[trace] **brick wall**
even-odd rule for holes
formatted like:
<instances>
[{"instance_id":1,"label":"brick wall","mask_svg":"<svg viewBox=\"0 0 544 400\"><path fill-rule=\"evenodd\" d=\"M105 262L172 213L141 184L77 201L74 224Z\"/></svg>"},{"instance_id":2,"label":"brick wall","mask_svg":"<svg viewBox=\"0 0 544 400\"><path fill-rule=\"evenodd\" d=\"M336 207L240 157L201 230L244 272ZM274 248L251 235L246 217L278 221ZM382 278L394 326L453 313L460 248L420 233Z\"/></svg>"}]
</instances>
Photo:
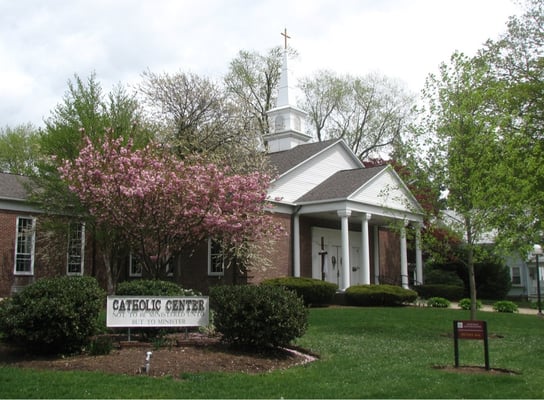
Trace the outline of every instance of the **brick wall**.
<instances>
[{"instance_id":1,"label":"brick wall","mask_svg":"<svg viewBox=\"0 0 544 400\"><path fill-rule=\"evenodd\" d=\"M16 224L17 214L9 212L0 212L0 292L0 297L5 297L9 296L13 282L14 259L15 247Z\"/></svg>"}]
</instances>

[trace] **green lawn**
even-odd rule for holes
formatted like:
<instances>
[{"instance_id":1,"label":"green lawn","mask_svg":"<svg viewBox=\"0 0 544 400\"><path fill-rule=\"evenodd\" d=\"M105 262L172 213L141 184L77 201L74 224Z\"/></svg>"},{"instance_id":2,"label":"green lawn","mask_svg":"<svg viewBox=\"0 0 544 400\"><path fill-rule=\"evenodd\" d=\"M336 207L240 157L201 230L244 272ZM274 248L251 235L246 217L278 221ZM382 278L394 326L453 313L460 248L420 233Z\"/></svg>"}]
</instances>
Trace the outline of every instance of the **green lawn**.
<instances>
[{"instance_id":1,"label":"green lawn","mask_svg":"<svg viewBox=\"0 0 544 400\"><path fill-rule=\"evenodd\" d=\"M468 312L459 310L422 308L324 308L311 310L309 331L296 344L321 355L320 361L287 370L255 375L221 373L184 375L183 379L117 376L85 372L63 372L33 371L7 367L0 367L0 398L266 398L524 398L544 398L544 320L531 315L506 314L480 312L478 318L487 321L490 334L489 346L491 367L513 370L517 375L466 374L433 369L434 365L453 366L454 362L452 331L452 320L468 319ZM484 365L483 342L463 340L460 344L460 365Z\"/></svg>"}]
</instances>

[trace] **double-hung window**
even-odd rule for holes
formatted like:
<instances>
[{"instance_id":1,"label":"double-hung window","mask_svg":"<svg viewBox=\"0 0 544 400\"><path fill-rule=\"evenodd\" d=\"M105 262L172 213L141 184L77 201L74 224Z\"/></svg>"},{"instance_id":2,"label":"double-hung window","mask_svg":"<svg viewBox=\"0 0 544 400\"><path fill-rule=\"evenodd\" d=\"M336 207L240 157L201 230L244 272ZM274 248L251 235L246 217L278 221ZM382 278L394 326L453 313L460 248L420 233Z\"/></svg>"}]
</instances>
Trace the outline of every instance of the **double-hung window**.
<instances>
[{"instance_id":1,"label":"double-hung window","mask_svg":"<svg viewBox=\"0 0 544 400\"><path fill-rule=\"evenodd\" d=\"M511 279L512 285L521 285L521 271L520 267L511 267Z\"/></svg>"},{"instance_id":2,"label":"double-hung window","mask_svg":"<svg viewBox=\"0 0 544 400\"><path fill-rule=\"evenodd\" d=\"M68 235L67 265L67 275L83 275L85 240L85 225L79 222L70 224Z\"/></svg>"},{"instance_id":3,"label":"double-hung window","mask_svg":"<svg viewBox=\"0 0 544 400\"><path fill-rule=\"evenodd\" d=\"M138 256L131 252L130 254L129 265L129 276L132 277L142 277L143 271L143 263Z\"/></svg>"},{"instance_id":4,"label":"double-hung window","mask_svg":"<svg viewBox=\"0 0 544 400\"><path fill-rule=\"evenodd\" d=\"M17 275L34 275L34 260L35 238L35 219L31 217L18 217L16 227L15 259L14 273Z\"/></svg>"},{"instance_id":5,"label":"double-hung window","mask_svg":"<svg viewBox=\"0 0 544 400\"><path fill-rule=\"evenodd\" d=\"M224 276L224 257L221 245L219 242L209 239L208 242L208 275L213 276Z\"/></svg>"}]
</instances>

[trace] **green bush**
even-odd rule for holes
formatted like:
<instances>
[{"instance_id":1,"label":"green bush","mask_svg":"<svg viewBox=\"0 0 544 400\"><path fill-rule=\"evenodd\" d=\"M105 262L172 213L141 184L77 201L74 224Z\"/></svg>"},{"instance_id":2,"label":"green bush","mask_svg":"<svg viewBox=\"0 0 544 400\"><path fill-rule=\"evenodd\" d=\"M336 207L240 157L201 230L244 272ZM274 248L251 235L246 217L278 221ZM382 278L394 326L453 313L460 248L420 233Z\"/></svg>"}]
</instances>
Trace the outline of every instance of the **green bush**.
<instances>
[{"instance_id":1,"label":"green bush","mask_svg":"<svg viewBox=\"0 0 544 400\"><path fill-rule=\"evenodd\" d=\"M349 304L357 306L400 306L405 303L414 302L417 298L417 294L414 290L405 289L399 286L389 285L372 285L359 285L349 287L346 291L346 296Z\"/></svg>"},{"instance_id":2,"label":"green bush","mask_svg":"<svg viewBox=\"0 0 544 400\"><path fill-rule=\"evenodd\" d=\"M464 287L455 285L435 284L425 284L423 285L415 286L414 288L417 292L419 296L425 299L429 299L433 297L442 297L447 299L451 301L456 301L462 298L464 294Z\"/></svg>"},{"instance_id":3,"label":"green bush","mask_svg":"<svg viewBox=\"0 0 544 400\"><path fill-rule=\"evenodd\" d=\"M444 298L440 297L433 297L429 299L428 298L427 305L428 307L437 308L449 308L451 304L450 301Z\"/></svg>"},{"instance_id":4,"label":"green bush","mask_svg":"<svg viewBox=\"0 0 544 400\"><path fill-rule=\"evenodd\" d=\"M91 336L95 334L99 312L104 306L105 294L94 278L82 276L78 277L64 277L41 279L26 287L20 292L0 303L0 329L3 333L3 341L27 348L34 352L50 354L67 354L80 351L89 341Z\"/></svg>"},{"instance_id":5,"label":"green bush","mask_svg":"<svg viewBox=\"0 0 544 400\"><path fill-rule=\"evenodd\" d=\"M153 280L147 280L144 279L140 280L126 281L119 284L116 291L116 295L123 296L198 296L202 294L191 289L185 289L175 283L169 281Z\"/></svg>"},{"instance_id":6,"label":"green bush","mask_svg":"<svg viewBox=\"0 0 544 400\"><path fill-rule=\"evenodd\" d=\"M307 328L307 319L308 311L305 307L302 299L295 293L282 287L269 285L261 286L247 285L243 286L217 286L210 289L210 306L214 312L214 321L216 329L222 334L222 340L231 344L254 347L275 347L288 345L292 340L303 335Z\"/></svg>"},{"instance_id":7,"label":"green bush","mask_svg":"<svg viewBox=\"0 0 544 400\"><path fill-rule=\"evenodd\" d=\"M508 313L513 313L518 312L518 308L516 304L514 302L510 301L502 300L503 301L498 301L493 305L493 309L499 312Z\"/></svg>"},{"instance_id":8,"label":"green bush","mask_svg":"<svg viewBox=\"0 0 544 400\"><path fill-rule=\"evenodd\" d=\"M461 309L466 310L470 310L471 308L471 299L469 298L464 298L459 301L459 305ZM480 300L476 300L476 309L479 310L484 306Z\"/></svg>"},{"instance_id":9,"label":"green bush","mask_svg":"<svg viewBox=\"0 0 544 400\"><path fill-rule=\"evenodd\" d=\"M336 284L316 279L300 277L281 277L279 278L269 279L262 282L261 285L267 285L282 286L290 290L295 291L298 295L302 297L306 306L319 306L328 305L332 303L335 294L338 287Z\"/></svg>"},{"instance_id":10,"label":"green bush","mask_svg":"<svg viewBox=\"0 0 544 400\"><path fill-rule=\"evenodd\" d=\"M110 353L113 348L113 341L111 337L107 336L97 336L92 338L89 344L88 349L89 354L94 356L101 355L106 355Z\"/></svg>"}]
</instances>

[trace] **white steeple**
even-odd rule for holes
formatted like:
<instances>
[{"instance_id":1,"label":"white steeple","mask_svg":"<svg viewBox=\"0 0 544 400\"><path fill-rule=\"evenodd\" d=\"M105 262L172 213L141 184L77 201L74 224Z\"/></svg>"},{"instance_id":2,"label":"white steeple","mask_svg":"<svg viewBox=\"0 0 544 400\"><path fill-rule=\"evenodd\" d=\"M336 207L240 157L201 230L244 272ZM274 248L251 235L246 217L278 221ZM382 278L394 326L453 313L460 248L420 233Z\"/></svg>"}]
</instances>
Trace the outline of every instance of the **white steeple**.
<instances>
[{"instance_id":1,"label":"white steeple","mask_svg":"<svg viewBox=\"0 0 544 400\"><path fill-rule=\"evenodd\" d=\"M269 153L281 151L290 149L300 144L308 142L312 137L304 132L304 122L307 114L295 106L292 98L293 92L289 85L292 80L289 73L287 51L287 40L289 37L286 30L281 33L285 38L285 43L282 67L279 85L279 91L275 108L269 110L268 112L270 131L264 138Z\"/></svg>"}]
</instances>

